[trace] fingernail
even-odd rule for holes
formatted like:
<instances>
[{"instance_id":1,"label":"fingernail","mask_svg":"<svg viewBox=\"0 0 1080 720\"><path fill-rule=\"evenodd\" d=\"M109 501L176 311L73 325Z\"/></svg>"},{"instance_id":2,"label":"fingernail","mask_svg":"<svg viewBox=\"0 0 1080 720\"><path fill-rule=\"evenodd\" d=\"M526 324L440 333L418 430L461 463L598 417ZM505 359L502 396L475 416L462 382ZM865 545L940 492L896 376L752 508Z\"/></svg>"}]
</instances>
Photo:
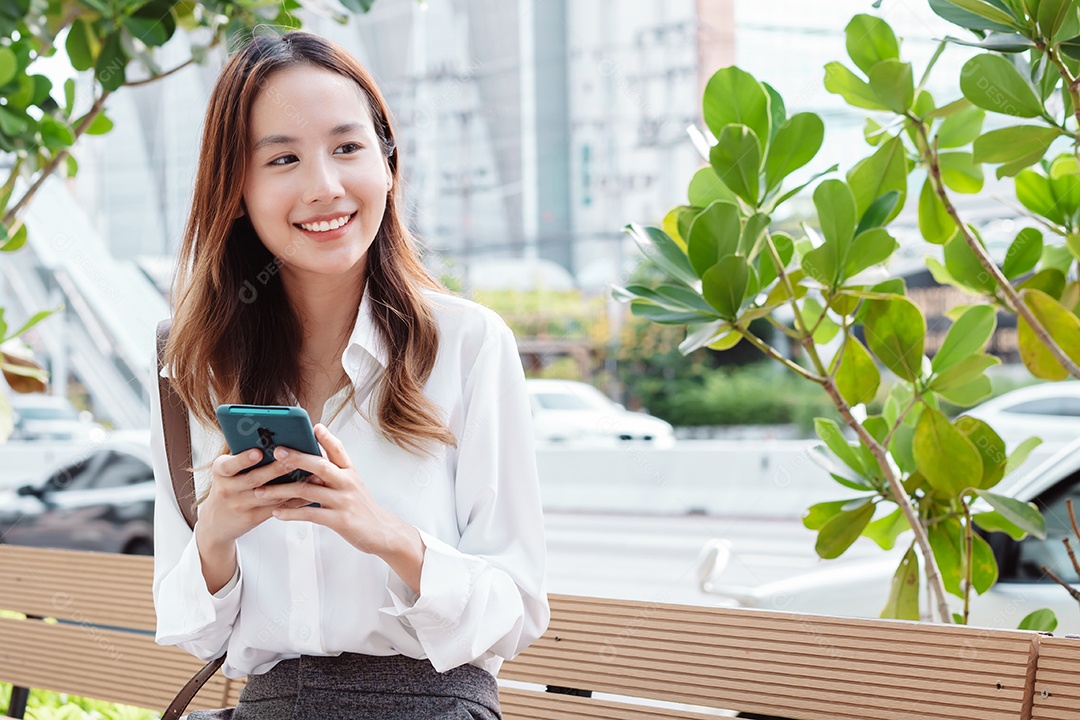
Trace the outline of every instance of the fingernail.
<instances>
[{"instance_id":1,"label":"fingernail","mask_svg":"<svg viewBox=\"0 0 1080 720\"><path fill-rule=\"evenodd\" d=\"M274 457L279 460L281 460L289 456L288 452L285 448L279 447L274 450Z\"/></svg>"},{"instance_id":2,"label":"fingernail","mask_svg":"<svg viewBox=\"0 0 1080 720\"><path fill-rule=\"evenodd\" d=\"M249 459L254 460L259 460L262 456L262 452L254 448L249 454Z\"/></svg>"},{"instance_id":3,"label":"fingernail","mask_svg":"<svg viewBox=\"0 0 1080 720\"><path fill-rule=\"evenodd\" d=\"M266 492L264 488L260 487L254 489L254 491L253 491L256 496L260 498L264 496Z\"/></svg>"}]
</instances>

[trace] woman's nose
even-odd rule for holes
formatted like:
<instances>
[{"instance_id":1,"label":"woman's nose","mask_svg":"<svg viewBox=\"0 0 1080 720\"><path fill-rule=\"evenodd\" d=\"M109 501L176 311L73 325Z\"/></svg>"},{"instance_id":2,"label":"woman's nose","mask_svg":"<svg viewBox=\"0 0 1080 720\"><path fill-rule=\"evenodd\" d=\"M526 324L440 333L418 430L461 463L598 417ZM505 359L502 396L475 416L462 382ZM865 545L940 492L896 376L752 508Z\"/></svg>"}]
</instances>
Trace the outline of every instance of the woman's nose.
<instances>
[{"instance_id":1,"label":"woman's nose","mask_svg":"<svg viewBox=\"0 0 1080 720\"><path fill-rule=\"evenodd\" d=\"M344 194L344 189L337 171L330 158L313 160L308 166L310 170L306 179L306 187L303 200L308 203L327 202L340 197Z\"/></svg>"}]
</instances>

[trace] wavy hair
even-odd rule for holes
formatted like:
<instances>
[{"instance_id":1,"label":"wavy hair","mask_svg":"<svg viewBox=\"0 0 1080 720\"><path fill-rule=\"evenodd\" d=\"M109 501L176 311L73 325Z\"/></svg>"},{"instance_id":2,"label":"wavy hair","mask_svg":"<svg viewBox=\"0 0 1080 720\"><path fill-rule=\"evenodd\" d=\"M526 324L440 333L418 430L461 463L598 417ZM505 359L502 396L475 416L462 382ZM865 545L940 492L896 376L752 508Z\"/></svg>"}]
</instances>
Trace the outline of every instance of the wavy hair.
<instances>
[{"instance_id":1,"label":"wavy hair","mask_svg":"<svg viewBox=\"0 0 1080 720\"><path fill-rule=\"evenodd\" d=\"M250 153L249 122L254 101L272 74L282 69L305 65L333 72L353 80L364 94L393 179L381 224L367 255L365 282L375 324L388 353L388 366L373 393L379 430L387 439L415 454L430 452L429 441L454 446L455 439L432 402L421 392L434 364L438 347L437 325L421 290L447 291L421 264L414 242L399 214L395 194L399 185L399 158L386 104L371 75L349 53L333 43L309 32L255 36L229 58L213 89L206 114L191 210L185 230L174 284L175 314L165 356L177 392L201 423L216 426L215 403L290 404L290 393L300 397L304 379L299 358L303 334L300 320L287 298L276 267L280 262L262 245L241 205ZM252 278L261 279L254 303Z\"/></svg>"}]
</instances>

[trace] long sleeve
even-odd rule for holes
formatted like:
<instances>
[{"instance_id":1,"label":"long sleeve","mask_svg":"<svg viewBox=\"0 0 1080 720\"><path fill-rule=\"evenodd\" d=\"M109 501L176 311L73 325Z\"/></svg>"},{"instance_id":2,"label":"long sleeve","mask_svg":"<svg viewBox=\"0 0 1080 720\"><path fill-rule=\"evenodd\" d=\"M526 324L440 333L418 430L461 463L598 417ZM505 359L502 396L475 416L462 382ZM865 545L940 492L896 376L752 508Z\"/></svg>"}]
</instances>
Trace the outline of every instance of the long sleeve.
<instances>
[{"instance_id":1,"label":"long sleeve","mask_svg":"<svg viewBox=\"0 0 1080 720\"><path fill-rule=\"evenodd\" d=\"M426 550L422 567L419 597L392 572L387 584L395 607L381 610L404 621L412 629L434 667L441 672L481 658L497 657L510 660L543 634L551 617L546 596L544 531L530 410L522 367L511 331L499 320L480 349L463 389L464 422L458 440L454 491L460 539L455 545L421 530Z\"/></svg>"},{"instance_id":2,"label":"long sleeve","mask_svg":"<svg viewBox=\"0 0 1080 720\"><path fill-rule=\"evenodd\" d=\"M203 578L199 553L193 531L188 526L179 508L172 485L165 447L160 401L155 382L151 398L151 451L156 485L154 527L154 541L155 545L153 594L157 616L156 642L163 645L177 645L198 658L208 660L220 655L228 643L233 624L238 616L243 582L241 571L216 595L210 594Z\"/></svg>"}]
</instances>

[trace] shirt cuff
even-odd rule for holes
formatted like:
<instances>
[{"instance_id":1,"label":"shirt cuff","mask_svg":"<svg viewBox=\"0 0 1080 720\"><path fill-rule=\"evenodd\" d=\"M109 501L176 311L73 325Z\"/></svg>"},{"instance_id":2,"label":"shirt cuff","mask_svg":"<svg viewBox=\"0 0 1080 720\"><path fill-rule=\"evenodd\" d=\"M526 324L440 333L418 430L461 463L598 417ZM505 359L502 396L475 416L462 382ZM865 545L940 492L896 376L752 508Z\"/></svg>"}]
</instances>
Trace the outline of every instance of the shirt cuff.
<instances>
[{"instance_id":1,"label":"shirt cuff","mask_svg":"<svg viewBox=\"0 0 1080 720\"><path fill-rule=\"evenodd\" d=\"M171 644L192 639L213 625L223 622L230 626L238 614L242 584L242 575L239 564L232 580L216 594L211 594L207 588L196 540L194 534L184 549L176 566L170 574L171 587L166 588L166 593L170 598L167 608L158 610L159 626L156 640L162 644Z\"/></svg>"},{"instance_id":2,"label":"shirt cuff","mask_svg":"<svg viewBox=\"0 0 1080 720\"><path fill-rule=\"evenodd\" d=\"M240 570L238 565L230 581L217 592L213 594L213 597L219 599L226 599L229 594L238 584L240 576Z\"/></svg>"},{"instance_id":3,"label":"shirt cuff","mask_svg":"<svg viewBox=\"0 0 1080 720\"><path fill-rule=\"evenodd\" d=\"M469 558L450 545L419 529L425 549L421 572L419 597L394 571L389 572L386 586L394 605L380 611L392 617L397 617L417 631L440 629L444 631L458 625L472 590L475 559Z\"/></svg>"}]
</instances>

